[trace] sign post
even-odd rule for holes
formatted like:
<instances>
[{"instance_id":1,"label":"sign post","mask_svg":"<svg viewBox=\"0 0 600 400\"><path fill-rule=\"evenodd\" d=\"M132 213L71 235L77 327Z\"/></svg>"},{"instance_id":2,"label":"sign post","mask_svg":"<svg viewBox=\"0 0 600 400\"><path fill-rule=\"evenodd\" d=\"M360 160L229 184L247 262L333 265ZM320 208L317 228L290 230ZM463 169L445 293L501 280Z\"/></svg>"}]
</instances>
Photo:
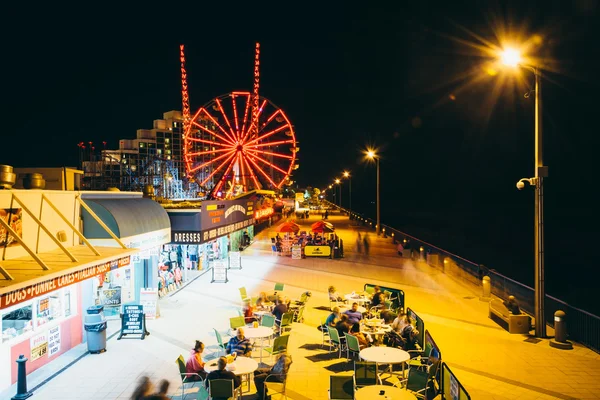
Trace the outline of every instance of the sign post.
<instances>
[{"instance_id":1,"label":"sign post","mask_svg":"<svg viewBox=\"0 0 600 400\"><path fill-rule=\"evenodd\" d=\"M140 335L139 339L144 340L146 335L151 334L146 329L146 323L144 311L142 305L131 304L133 305L123 305L122 323L120 335L117 339L120 340L123 336L130 335Z\"/></svg>"},{"instance_id":2,"label":"sign post","mask_svg":"<svg viewBox=\"0 0 600 400\"><path fill-rule=\"evenodd\" d=\"M158 304L158 288L140 288L140 302L143 307L144 315L149 319L155 319L160 316L160 312Z\"/></svg>"},{"instance_id":3,"label":"sign post","mask_svg":"<svg viewBox=\"0 0 600 400\"><path fill-rule=\"evenodd\" d=\"M211 283L227 283L228 281L227 272L228 268L224 260L215 260L211 263L212 265L212 278Z\"/></svg>"},{"instance_id":4,"label":"sign post","mask_svg":"<svg viewBox=\"0 0 600 400\"><path fill-rule=\"evenodd\" d=\"M238 252L231 251L230 253L229 251L229 269L236 269L240 270L242 269L241 260L241 254L238 250Z\"/></svg>"}]
</instances>

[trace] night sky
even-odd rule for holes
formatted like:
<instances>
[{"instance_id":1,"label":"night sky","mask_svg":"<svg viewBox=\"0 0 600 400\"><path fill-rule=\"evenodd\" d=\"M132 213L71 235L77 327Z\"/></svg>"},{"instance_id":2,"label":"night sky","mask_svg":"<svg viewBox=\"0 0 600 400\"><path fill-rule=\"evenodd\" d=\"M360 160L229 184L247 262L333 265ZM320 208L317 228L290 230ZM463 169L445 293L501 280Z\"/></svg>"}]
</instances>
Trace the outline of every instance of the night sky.
<instances>
[{"instance_id":1,"label":"night sky","mask_svg":"<svg viewBox=\"0 0 600 400\"><path fill-rule=\"evenodd\" d=\"M596 0L504 2L446 2L421 0L408 6L360 6L340 2L292 8L284 3L259 6L230 3L221 8L206 8L201 5L134 9L34 8L8 9L2 27L2 129L5 142L0 148L0 163L16 166L77 166L79 141L108 142L108 148L117 148L119 138L134 138L136 129L147 128L166 111L181 108L178 44L185 43L192 112L219 94L252 88L254 41L261 42L261 93L283 109L294 123L300 146L300 167L293 179L301 186L326 186L345 169L352 171L353 209L375 217L375 167L362 161L361 151L368 144L378 147L381 155L382 221L530 284L533 280L533 190L515 190L516 180L533 175L533 96L524 99L525 84L533 86L533 77L525 72L520 86L511 81L497 89L499 76L485 75L483 65L491 60L467 43L500 45L497 35L503 31L526 38L538 35L542 38L531 52L547 66L543 85L545 157L551 175L545 180L547 291L586 309L597 267L598 198L596 153L599 143L597 126L600 55L600 4ZM342 201L348 206L348 186L344 185Z\"/></svg>"}]
</instances>

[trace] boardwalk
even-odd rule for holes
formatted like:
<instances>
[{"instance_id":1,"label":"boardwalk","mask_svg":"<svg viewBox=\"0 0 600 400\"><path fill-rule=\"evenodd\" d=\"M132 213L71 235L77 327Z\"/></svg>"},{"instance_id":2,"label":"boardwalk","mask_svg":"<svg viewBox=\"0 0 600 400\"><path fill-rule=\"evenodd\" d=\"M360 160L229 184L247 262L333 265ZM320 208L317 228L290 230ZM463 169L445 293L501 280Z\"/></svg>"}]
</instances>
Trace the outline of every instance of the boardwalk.
<instances>
[{"instance_id":1,"label":"boardwalk","mask_svg":"<svg viewBox=\"0 0 600 400\"><path fill-rule=\"evenodd\" d=\"M109 339L107 352L100 355L84 355L85 344L60 357L63 365L80 357L78 361L36 390L32 399L128 399L138 376L146 374L155 380L166 378L172 382L171 391L174 400L180 398L180 382L174 361L180 353L186 356L195 338L207 342L206 356L214 351L216 342L212 329L227 330L229 317L236 316L240 301L238 287L245 286L250 294L272 290L275 282L285 283L284 294L294 299L307 289L312 292L303 323L294 323L290 344L293 363L288 384L288 397L295 400L326 399L330 374L351 374L352 364L321 347L321 334L316 328L320 320L329 313L321 307L328 306L327 287L333 283L341 294L361 289L368 282L403 289L406 295L406 305L414 310L424 319L426 327L442 350L444 359L474 399L600 399L600 356L577 343L573 350L565 351L550 347L547 340L535 341L523 335L510 335L489 319L487 303L479 301L479 288L453 279L428 266L398 257L391 239L376 238L370 231L371 251L369 258L354 252L357 230L346 217L333 215L330 219L345 242L345 256L344 260L314 259L295 260L271 254L269 238L275 233L263 231L243 254L243 270L229 272L229 284L210 284L209 275L201 276L174 295L161 301L162 317L147 324L151 334L145 341ZM47 378L59 367L58 363L32 373L29 382L29 389ZM257 398L253 387L243 398L249 400ZM320 216L298 222L306 228ZM0 399L9 398L16 392L13 388L11 392L0 393Z\"/></svg>"}]
</instances>

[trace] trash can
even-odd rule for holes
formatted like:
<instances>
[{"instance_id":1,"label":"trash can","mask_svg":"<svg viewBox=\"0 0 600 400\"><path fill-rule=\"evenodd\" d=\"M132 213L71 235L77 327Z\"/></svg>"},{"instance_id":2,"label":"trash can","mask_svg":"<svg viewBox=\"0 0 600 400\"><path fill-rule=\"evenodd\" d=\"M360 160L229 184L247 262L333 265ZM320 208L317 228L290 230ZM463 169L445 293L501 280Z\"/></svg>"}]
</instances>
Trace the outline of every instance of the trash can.
<instances>
[{"instance_id":1,"label":"trash can","mask_svg":"<svg viewBox=\"0 0 600 400\"><path fill-rule=\"evenodd\" d=\"M87 309L87 314L84 318L84 328L86 332L88 350L91 354L106 352L106 333L107 325L103 310L103 306L92 306Z\"/></svg>"}]
</instances>

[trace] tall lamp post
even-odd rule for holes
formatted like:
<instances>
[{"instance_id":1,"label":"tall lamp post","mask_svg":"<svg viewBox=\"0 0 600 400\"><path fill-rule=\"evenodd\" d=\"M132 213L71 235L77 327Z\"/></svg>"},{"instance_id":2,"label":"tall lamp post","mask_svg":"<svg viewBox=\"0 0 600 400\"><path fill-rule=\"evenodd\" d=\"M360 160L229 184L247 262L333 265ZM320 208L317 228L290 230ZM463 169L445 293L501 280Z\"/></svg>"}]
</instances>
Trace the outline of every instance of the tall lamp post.
<instances>
[{"instance_id":1,"label":"tall lamp post","mask_svg":"<svg viewBox=\"0 0 600 400\"><path fill-rule=\"evenodd\" d=\"M335 191L333 191L332 194L332 203L336 204L335 203ZM327 187L331 190L333 186L331 185L330 185Z\"/></svg>"},{"instance_id":2,"label":"tall lamp post","mask_svg":"<svg viewBox=\"0 0 600 400\"><path fill-rule=\"evenodd\" d=\"M501 54L501 60L503 64L514 68L521 67L529 70L533 72L535 79L535 154L534 177L521 179L517 184L517 188L521 190L526 182L535 187L535 215L534 219L535 231L534 237L535 283L535 333L536 337L546 337L545 308L544 234L543 229L544 220L543 203L543 178L548 177L548 167L543 165L542 126L542 107L541 74L540 70L536 67L523 64L520 53L517 49L505 48Z\"/></svg>"},{"instance_id":3,"label":"tall lamp post","mask_svg":"<svg viewBox=\"0 0 600 400\"><path fill-rule=\"evenodd\" d=\"M339 206L341 209L342 205L341 180L338 178L336 178L335 181L339 188L339 197L338 202L339 200Z\"/></svg>"},{"instance_id":4,"label":"tall lamp post","mask_svg":"<svg viewBox=\"0 0 600 400\"><path fill-rule=\"evenodd\" d=\"M349 172L348 171L344 171L343 174L343 176L349 180L349 210L352 211L352 206L351 201L352 197L351 190L351 176Z\"/></svg>"},{"instance_id":5,"label":"tall lamp post","mask_svg":"<svg viewBox=\"0 0 600 400\"><path fill-rule=\"evenodd\" d=\"M376 162L376 184L377 190L376 188L377 193L376 198L376 233L379 237L381 227L380 214L380 174L379 161L379 157L374 150L367 150L366 154L367 158Z\"/></svg>"}]
</instances>

